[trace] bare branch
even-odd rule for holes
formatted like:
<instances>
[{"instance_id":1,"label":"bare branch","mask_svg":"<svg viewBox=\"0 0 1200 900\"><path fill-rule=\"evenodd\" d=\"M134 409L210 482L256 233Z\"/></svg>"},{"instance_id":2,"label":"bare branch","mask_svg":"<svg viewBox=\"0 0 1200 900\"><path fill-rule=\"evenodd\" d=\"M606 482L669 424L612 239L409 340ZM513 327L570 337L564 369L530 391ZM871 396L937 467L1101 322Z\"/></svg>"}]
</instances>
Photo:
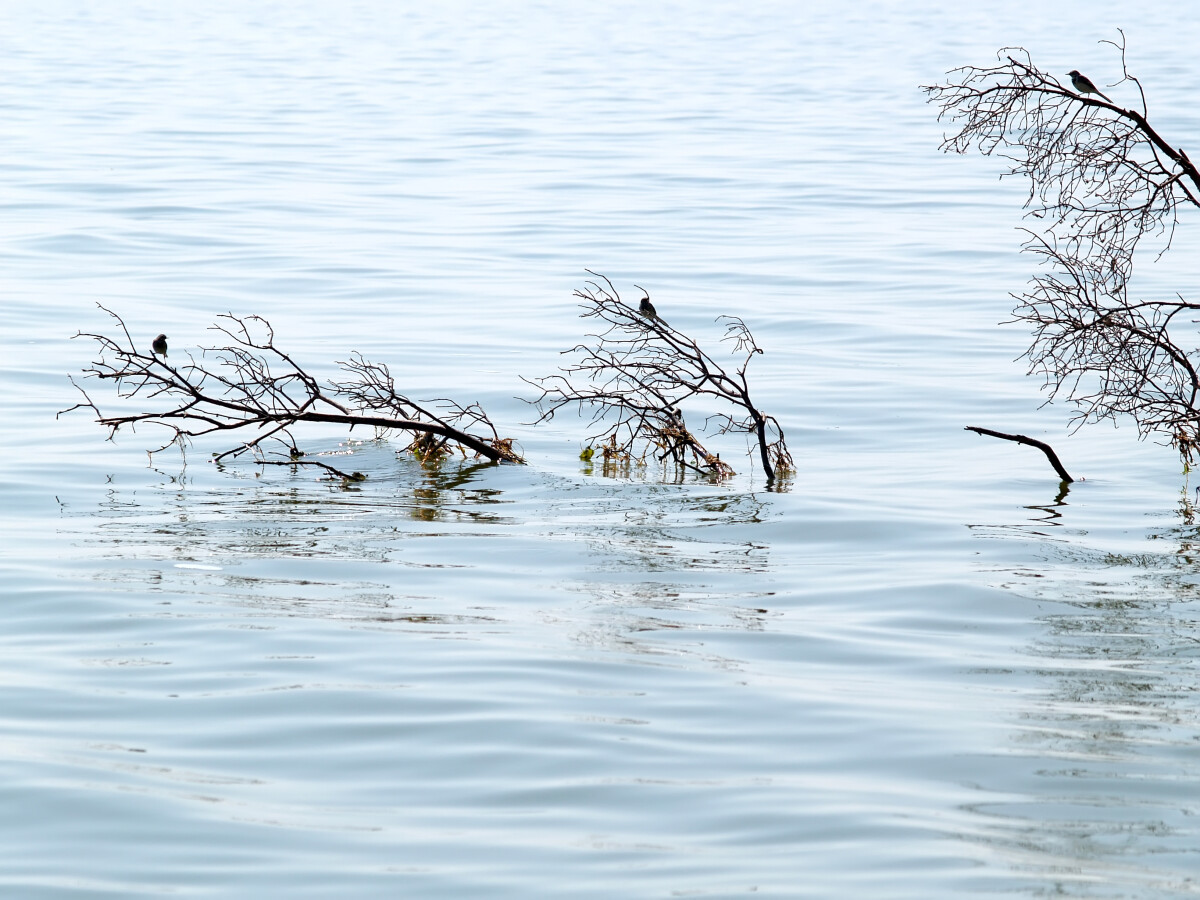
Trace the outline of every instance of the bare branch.
<instances>
[{"instance_id":1,"label":"bare branch","mask_svg":"<svg viewBox=\"0 0 1200 900\"><path fill-rule=\"evenodd\" d=\"M1197 306L1178 295L1172 300L1135 300L1128 294L1135 252L1147 235L1164 238L1159 255L1169 249L1183 210L1200 207L1200 173L1184 151L1169 144L1149 122L1146 96L1141 82L1128 71L1124 33L1118 41L1103 41L1119 53L1121 78L1106 89L1116 96L1122 84L1136 87L1139 108L1124 108L1091 92L1077 93L1034 65L1024 48L1004 48L995 67L955 69L948 83L924 88L944 119L955 123L960 130L944 139L943 150L962 153L975 146L985 155L998 155L1013 163L1009 173L1029 178L1028 215L1041 221L1040 232L1028 230L1024 248L1042 264L1027 290L1016 295L1015 320L1031 325L1034 339L1026 354L1032 374L1042 375L1050 399L1062 398L1076 407L1075 425L1129 415L1143 435L1166 434L1189 464L1200 443L1200 379L1196 351L1179 342L1179 332L1194 342ZM1093 87L1072 71L1072 86Z\"/></svg>"},{"instance_id":2,"label":"bare branch","mask_svg":"<svg viewBox=\"0 0 1200 900\"><path fill-rule=\"evenodd\" d=\"M1005 48L998 52L998 66L952 69L949 83L923 88L939 109L939 119L953 122L960 130L944 139L942 146L947 152L963 153L975 146L985 155L997 155L1013 163L1009 172L1029 179L1028 209L1074 256L1100 256L1115 262L1117 269L1128 276L1130 259L1142 238L1150 234L1165 235L1167 247L1178 221L1179 205L1198 205L1200 173L1183 152L1169 145L1150 124L1141 83L1127 71L1123 33L1121 43L1106 41L1121 52L1122 77L1118 84L1129 82L1138 86L1141 110L1125 109L1089 94L1078 94L1035 66L1024 48Z\"/></svg>"},{"instance_id":3,"label":"bare branch","mask_svg":"<svg viewBox=\"0 0 1200 900\"><path fill-rule=\"evenodd\" d=\"M1018 434L1009 434L975 426L966 426L964 430L969 430L981 435L990 436L1035 447L1043 452L1060 478L1060 481L1068 484L1075 482L1065 468L1056 453L1051 446L1042 441Z\"/></svg>"},{"instance_id":4,"label":"bare branch","mask_svg":"<svg viewBox=\"0 0 1200 900\"><path fill-rule=\"evenodd\" d=\"M320 461L296 459L292 460L273 460L259 459L256 464L263 465L288 466L296 467L301 466L310 466L320 468L340 479L345 483L352 483L364 481L367 477L359 471L348 473Z\"/></svg>"},{"instance_id":5,"label":"bare branch","mask_svg":"<svg viewBox=\"0 0 1200 900\"><path fill-rule=\"evenodd\" d=\"M609 278L587 270L594 278L573 293L581 302L582 316L602 323L591 341L566 352L575 358L560 374L527 381L540 389L541 395L532 401L540 411L538 422L551 420L563 408L590 410L593 442L599 444L604 460L626 462L653 454L657 459L720 478L733 474L733 470L703 445L685 422L682 405L696 399L716 400L734 410L714 417L717 433L746 432L756 437L763 469L769 481L794 467L778 422L755 407L750 397L745 371L752 356L761 352L741 318L725 317L728 338L742 358L738 368L731 373L689 337L668 324L645 298L638 308L624 303Z\"/></svg>"},{"instance_id":6,"label":"bare branch","mask_svg":"<svg viewBox=\"0 0 1200 900\"><path fill-rule=\"evenodd\" d=\"M386 367L355 356L340 365L352 378L324 386L288 354L276 346L273 327L260 316L221 315L212 329L224 337L223 345L201 350L199 359L188 353L186 362L172 366L165 352L146 354L139 350L120 315L101 306L116 321L117 337L92 332L75 335L96 341L99 357L84 373L85 377L114 382L119 399L140 401L142 411L107 416L80 385L72 380L84 399L66 411L89 408L109 431L110 440L122 427L146 424L166 427L170 438L151 454L175 445L183 448L196 437L229 431L251 432L253 436L214 457L217 462L251 452L259 462L267 462L263 448L267 442L283 445L292 465L302 455L291 432L302 423L332 423L413 432L418 436L411 448L423 440L435 440L438 453L454 450L495 461L522 461L509 440L501 438L481 407L440 400L431 405L418 404L398 391ZM348 479L354 478L321 463L315 464Z\"/></svg>"}]
</instances>

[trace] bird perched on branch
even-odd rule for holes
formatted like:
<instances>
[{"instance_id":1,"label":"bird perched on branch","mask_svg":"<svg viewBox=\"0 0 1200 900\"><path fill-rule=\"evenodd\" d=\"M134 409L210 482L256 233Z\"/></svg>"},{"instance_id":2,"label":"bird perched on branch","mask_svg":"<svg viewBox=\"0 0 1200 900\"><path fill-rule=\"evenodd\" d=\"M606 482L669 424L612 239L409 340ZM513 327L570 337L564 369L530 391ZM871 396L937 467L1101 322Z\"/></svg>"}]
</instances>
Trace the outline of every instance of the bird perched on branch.
<instances>
[{"instance_id":1,"label":"bird perched on branch","mask_svg":"<svg viewBox=\"0 0 1200 900\"><path fill-rule=\"evenodd\" d=\"M160 334L152 341L152 350L154 354L160 355L165 358L168 354L167 336L164 334Z\"/></svg>"},{"instance_id":2,"label":"bird perched on branch","mask_svg":"<svg viewBox=\"0 0 1200 900\"><path fill-rule=\"evenodd\" d=\"M1083 95L1090 94L1097 94L1105 100L1112 104L1111 99L1101 92L1090 79L1082 74L1077 70L1072 70L1067 74L1070 76L1074 89L1079 93Z\"/></svg>"},{"instance_id":3,"label":"bird perched on branch","mask_svg":"<svg viewBox=\"0 0 1200 900\"><path fill-rule=\"evenodd\" d=\"M638 309L639 314L648 319L657 319L658 317L655 308L651 302L648 293L645 289L635 285L646 294L641 300Z\"/></svg>"}]
</instances>

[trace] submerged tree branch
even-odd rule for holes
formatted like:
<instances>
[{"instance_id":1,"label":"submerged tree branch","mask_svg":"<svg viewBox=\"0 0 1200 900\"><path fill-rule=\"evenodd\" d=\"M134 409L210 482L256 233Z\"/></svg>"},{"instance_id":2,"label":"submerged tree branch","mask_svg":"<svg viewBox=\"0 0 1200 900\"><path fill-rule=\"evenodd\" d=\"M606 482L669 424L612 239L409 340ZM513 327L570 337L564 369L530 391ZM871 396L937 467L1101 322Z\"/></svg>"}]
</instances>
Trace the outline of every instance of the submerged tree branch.
<instances>
[{"instance_id":1,"label":"submerged tree branch","mask_svg":"<svg viewBox=\"0 0 1200 900\"><path fill-rule=\"evenodd\" d=\"M750 359L762 352L742 319L725 315L726 336L742 359L732 371L718 362L689 337L668 324L646 297L638 308L625 304L609 279L587 269L596 278L574 292L584 311L581 315L602 323L591 344L581 344L566 352L575 358L560 374L527 381L542 390L534 403L541 412L537 422L548 421L566 407L591 409L594 442L599 443L605 460L643 458L648 452L681 468L723 478L734 470L704 446L685 421L683 405L694 399L716 400L732 409L708 417L705 424L715 424L716 433L745 432L756 440L761 465L769 482L794 467L778 420L760 411L751 400L747 375Z\"/></svg>"},{"instance_id":2,"label":"submerged tree branch","mask_svg":"<svg viewBox=\"0 0 1200 900\"><path fill-rule=\"evenodd\" d=\"M1020 443L1038 448L1043 452L1059 476L1061 481L1065 483L1074 483L1073 479L1062 464L1058 456L1051 446L1041 441L1024 435L1008 434L976 426L966 426L964 430L972 431L979 434Z\"/></svg>"},{"instance_id":3,"label":"submerged tree branch","mask_svg":"<svg viewBox=\"0 0 1200 900\"><path fill-rule=\"evenodd\" d=\"M151 453L186 444L196 437L230 431L251 431L255 436L213 457L217 462L251 452L263 462L267 442L282 445L290 462L302 457L292 433L297 424L328 423L412 432L418 435L408 448L424 455L458 451L495 461L521 462L509 439L502 439L478 403L464 406L447 399L417 404L398 390L386 366L367 361L357 354L338 364L352 378L324 386L277 345L271 324L259 316L220 315L212 329L225 337L222 345L202 350L198 359L189 353L185 363L172 365L158 339L150 355L140 351L121 316L101 306L117 323L117 336L89 333L75 335L96 341L100 355L83 376L114 382L119 399L140 401L142 411L113 415L104 414L84 388L72 380L84 399L64 412L89 408L109 431L110 440L122 427L149 424L167 428L170 438Z\"/></svg>"},{"instance_id":4,"label":"submerged tree branch","mask_svg":"<svg viewBox=\"0 0 1200 900\"><path fill-rule=\"evenodd\" d=\"M1078 93L1034 65L1024 48L1002 48L996 66L955 68L948 83L924 88L944 119L954 122L960 130L944 139L943 150L962 153L972 148L1011 161L1010 173L1029 179L1028 214L1041 222L1039 231L1027 230L1025 248L1043 265L1027 290L1016 294L1015 320L1032 326L1033 341L1026 354L1032 374L1041 374L1051 399L1062 398L1074 406L1076 425L1128 415L1143 435L1165 434L1190 465L1200 445L1200 383L1195 321L1200 305L1177 296L1168 300L1137 300L1128 293L1135 253L1146 236L1162 238L1159 256L1169 250L1183 210L1200 208L1200 172L1183 150L1172 145L1151 125L1144 87L1128 70L1123 32L1119 42L1105 41L1119 53L1121 78L1107 90L1116 96L1124 84L1137 89L1137 108L1126 108L1090 93Z\"/></svg>"}]
</instances>

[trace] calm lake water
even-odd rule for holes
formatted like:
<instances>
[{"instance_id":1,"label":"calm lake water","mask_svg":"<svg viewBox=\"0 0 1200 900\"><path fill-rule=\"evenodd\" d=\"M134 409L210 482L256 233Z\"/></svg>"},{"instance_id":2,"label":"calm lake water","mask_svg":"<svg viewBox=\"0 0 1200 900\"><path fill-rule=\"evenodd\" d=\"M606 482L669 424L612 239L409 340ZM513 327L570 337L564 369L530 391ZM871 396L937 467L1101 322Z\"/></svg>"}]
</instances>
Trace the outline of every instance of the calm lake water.
<instances>
[{"instance_id":1,"label":"calm lake water","mask_svg":"<svg viewBox=\"0 0 1200 900\"><path fill-rule=\"evenodd\" d=\"M1123 25L1161 130L1189 149L1198 130L1197 22L1167 4L1068 3L906 4L451 4L83 4L4 4L0 355L0 809L0 895L25 898L164 895L240 897L1168 897L1200 895L1200 536L1193 489L1173 452L1106 426L1069 433L1070 410L1048 405L1018 360L1028 335L1004 321L1033 264L1017 252L1023 184L999 179L1000 161L938 153L942 129L917 87L1018 43L1056 74L1078 67L1103 85L1117 80L1117 56L1100 43ZM414 396L480 401L528 458L526 467L453 463L428 471L389 443L331 428L300 432L304 450L371 475L352 490L284 469L210 466L211 443L147 458L160 433L122 433L114 445L83 412L57 419L93 349L74 333L109 329L98 302L122 314L136 337L170 334L173 360L214 340L207 328L221 312L267 316L283 346L324 377L354 350L385 363ZM720 353L718 314L742 314L767 352L752 365L757 400L784 423L800 471L779 491L769 491L736 437L715 442L740 473L721 486L649 469L610 479L578 460L587 422L566 415L534 429L525 378L552 373L587 330L571 295L588 267L606 273L633 298L644 284L664 316ZM1195 222L1143 280L1146 290L1195 291ZM971 424L1049 439L1081 480L1064 493L1039 453L963 432Z\"/></svg>"}]
</instances>

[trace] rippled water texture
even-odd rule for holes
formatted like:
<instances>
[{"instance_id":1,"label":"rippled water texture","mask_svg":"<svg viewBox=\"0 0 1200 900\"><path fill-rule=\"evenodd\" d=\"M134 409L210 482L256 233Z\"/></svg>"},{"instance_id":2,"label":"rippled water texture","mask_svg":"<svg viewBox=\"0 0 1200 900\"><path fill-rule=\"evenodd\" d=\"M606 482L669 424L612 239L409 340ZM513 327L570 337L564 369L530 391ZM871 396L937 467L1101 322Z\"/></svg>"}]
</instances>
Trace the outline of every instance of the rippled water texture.
<instances>
[{"instance_id":1,"label":"rippled water texture","mask_svg":"<svg viewBox=\"0 0 1200 900\"><path fill-rule=\"evenodd\" d=\"M1078 67L1106 86L1117 77L1108 39L1123 25L1161 128L1186 148L1197 130L1196 23L1173 6L1085 3L969 5L701 4L46 4L4 5L0 354L0 809L0 894L16 897L183 895L282 897L1169 897L1200 893L1197 691L1200 531L1178 459L1125 428L1067 432L1069 411L1043 401L1018 359L1028 335L1001 324L1033 263L1017 253L1023 184L999 179L1000 161L938 153L942 130L917 87L1018 43L1054 73ZM530 464L421 466L390 442L328 428L300 433L304 449L370 475L349 489L281 469L209 465L210 443L147 458L160 434L123 432L115 444L82 412L56 419L92 349L71 335L109 327L98 302L122 314L136 335L170 334L173 359L212 341L207 328L221 312L268 316L283 346L324 377L354 350L386 363L412 395L482 402ZM715 442L740 474L719 486L649 468L613 479L579 461L586 423L569 415L534 429L525 378L551 373L585 331L571 296L588 267L648 289L662 314L719 353L717 315L742 314L766 351L750 373L758 402L783 422L800 470L780 491L767 491L739 439ZM1043 436L1082 480L1063 492L1037 453L963 432L969 424ZM1185 293L1195 286L1193 221L1142 284Z\"/></svg>"}]
</instances>

